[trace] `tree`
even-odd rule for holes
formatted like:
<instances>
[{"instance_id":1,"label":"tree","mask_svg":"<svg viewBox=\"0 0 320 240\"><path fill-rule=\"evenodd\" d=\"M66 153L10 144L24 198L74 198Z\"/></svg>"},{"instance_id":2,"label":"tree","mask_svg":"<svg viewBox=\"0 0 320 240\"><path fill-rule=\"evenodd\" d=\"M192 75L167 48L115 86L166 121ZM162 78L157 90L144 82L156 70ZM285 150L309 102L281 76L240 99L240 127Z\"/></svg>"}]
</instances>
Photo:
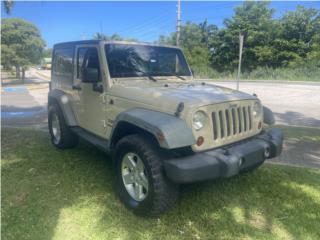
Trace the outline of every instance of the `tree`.
<instances>
[{"instance_id":1,"label":"tree","mask_svg":"<svg viewBox=\"0 0 320 240\"><path fill-rule=\"evenodd\" d=\"M246 70L251 70L262 64L267 65L271 64L272 50L269 46L276 34L274 31L278 28L275 27L275 22L272 18L275 10L269 8L269 2L260 1L262 2L246 1L242 5L235 8L235 15L230 19L226 19L224 22L225 28L220 30L220 31L212 43L212 47L216 49L216 53L212 57L212 65L215 65L219 70L224 71L228 70L233 71L238 64L239 40L239 33L244 34L243 61L243 68ZM261 56L260 54L262 50L263 54Z\"/></svg>"},{"instance_id":2,"label":"tree","mask_svg":"<svg viewBox=\"0 0 320 240\"><path fill-rule=\"evenodd\" d=\"M11 13L14 3L14 1L12 0L5 0L3 1L4 5L4 8L6 13L9 14Z\"/></svg>"},{"instance_id":3,"label":"tree","mask_svg":"<svg viewBox=\"0 0 320 240\"><path fill-rule=\"evenodd\" d=\"M52 50L54 49L50 48L47 48L43 50L42 54L42 58L51 58L52 56Z\"/></svg>"},{"instance_id":4,"label":"tree","mask_svg":"<svg viewBox=\"0 0 320 240\"><path fill-rule=\"evenodd\" d=\"M136 39L128 38L129 39L124 38L117 34L114 34L110 36L108 36L102 33L97 32L97 33L94 34L93 39L97 40L112 41L130 41L134 42L138 41Z\"/></svg>"},{"instance_id":5,"label":"tree","mask_svg":"<svg viewBox=\"0 0 320 240\"><path fill-rule=\"evenodd\" d=\"M3 19L1 25L1 48L2 50L1 59L3 66L8 67L15 67L16 71L16 77L20 79L20 71L22 71L22 79L24 82L25 75L25 71L27 67L33 64L38 64L42 56L42 52L45 45L45 41L41 38L40 33L36 26L24 20L16 18L10 18L6 19Z\"/></svg>"},{"instance_id":6,"label":"tree","mask_svg":"<svg viewBox=\"0 0 320 240\"><path fill-rule=\"evenodd\" d=\"M188 62L197 75L202 75L203 72L207 72L211 69L210 64L210 58L211 54L208 47L212 37L218 29L215 25L209 25L206 20L199 24L188 22L181 26L180 33L180 46L183 50ZM169 37L160 36L158 42L161 44L175 45L176 39L176 33L172 33Z\"/></svg>"}]
</instances>

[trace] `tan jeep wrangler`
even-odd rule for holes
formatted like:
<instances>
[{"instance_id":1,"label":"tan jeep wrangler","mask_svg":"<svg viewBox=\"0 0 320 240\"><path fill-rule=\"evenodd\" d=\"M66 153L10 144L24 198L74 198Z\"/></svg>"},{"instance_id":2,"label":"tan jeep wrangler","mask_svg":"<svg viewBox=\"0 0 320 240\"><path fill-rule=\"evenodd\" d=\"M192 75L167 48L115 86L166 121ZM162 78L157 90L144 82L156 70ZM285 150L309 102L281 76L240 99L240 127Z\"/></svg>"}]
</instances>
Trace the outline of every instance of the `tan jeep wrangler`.
<instances>
[{"instance_id":1,"label":"tan jeep wrangler","mask_svg":"<svg viewBox=\"0 0 320 240\"><path fill-rule=\"evenodd\" d=\"M56 44L53 53L52 78L48 100L48 120L52 143L59 148L68 148L77 146L79 136L112 155L115 164L117 191L122 202L136 213L143 215L159 215L176 201L179 184L233 176L239 173L257 168L268 158L273 158L281 153L283 137L281 131L277 129L264 130L262 125L274 123L272 112L263 106L256 96L210 84L194 81L193 76L180 48L148 44L91 40Z\"/></svg>"}]
</instances>

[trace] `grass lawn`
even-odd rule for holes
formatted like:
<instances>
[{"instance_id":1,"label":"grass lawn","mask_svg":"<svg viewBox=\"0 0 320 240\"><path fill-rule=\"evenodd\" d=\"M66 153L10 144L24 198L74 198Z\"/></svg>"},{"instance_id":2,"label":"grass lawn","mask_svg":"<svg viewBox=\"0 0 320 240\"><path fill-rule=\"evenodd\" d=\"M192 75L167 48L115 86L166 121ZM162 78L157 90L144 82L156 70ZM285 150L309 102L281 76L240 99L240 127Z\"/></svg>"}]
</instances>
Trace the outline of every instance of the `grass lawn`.
<instances>
[{"instance_id":1,"label":"grass lawn","mask_svg":"<svg viewBox=\"0 0 320 240\"><path fill-rule=\"evenodd\" d=\"M137 217L123 207L116 196L113 189L114 177L111 161L105 154L84 143L72 150L57 150L50 144L48 134L44 132L30 130L2 129L2 159L1 163L2 173L2 195L2 239L12 240L23 239L41 240L54 239L181 239L320 239L320 170L265 164L255 172L223 180L187 185L182 186L179 200L173 209L157 219L152 219Z\"/></svg>"},{"instance_id":2,"label":"grass lawn","mask_svg":"<svg viewBox=\"0 0 320 240\"><path fill-rule=\"evenodd\" d=\"M296 139L302 141L309 141L320 142L320 128L306 127L295 127L289 126L279 125L275 127L277 127L282 129L283 133L286 138Z\"/></svg>"}]
</instances>

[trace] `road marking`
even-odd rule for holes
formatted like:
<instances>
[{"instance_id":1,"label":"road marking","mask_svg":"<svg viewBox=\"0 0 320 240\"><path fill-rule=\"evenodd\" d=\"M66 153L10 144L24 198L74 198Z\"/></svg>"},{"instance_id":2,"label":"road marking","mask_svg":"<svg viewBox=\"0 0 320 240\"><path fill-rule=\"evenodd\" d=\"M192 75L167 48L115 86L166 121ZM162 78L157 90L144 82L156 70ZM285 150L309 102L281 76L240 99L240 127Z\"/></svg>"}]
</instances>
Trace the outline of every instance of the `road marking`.
<instances>
[{"instance_id":1,"label":"road marking","mask_svg":"<svg viewBox=\"0 0 320 240\"><path fill-rule=\"evenodd\" d=\"M18 87L5 87L3 88L5 92L26 92L27 90L25 86L20 86Z\"/></svg>"},{"instance_id":2,"label":"road marking","mask_svg":"<svg viewBox=\"0 0 320 240\"><path fill-rule=\"evenodd\" d=\"M39 110L33 111L25 111L11 112L5 111L7 112L1 112L1 118L7 118L24 117L34 116L33 115L46 111L45 110L44 108Z\"/></svg>"}]
</instances>

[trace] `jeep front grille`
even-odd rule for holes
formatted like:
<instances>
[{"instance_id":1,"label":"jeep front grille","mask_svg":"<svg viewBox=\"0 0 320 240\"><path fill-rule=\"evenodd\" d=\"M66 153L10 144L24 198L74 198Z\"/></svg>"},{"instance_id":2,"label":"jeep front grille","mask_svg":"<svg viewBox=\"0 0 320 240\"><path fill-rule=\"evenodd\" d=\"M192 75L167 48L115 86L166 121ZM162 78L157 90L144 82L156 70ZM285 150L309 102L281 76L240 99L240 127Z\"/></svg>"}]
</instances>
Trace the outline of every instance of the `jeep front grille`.
<instances>
[{"instance_id":1,"label":"jeep front grille","mask_svg":"<svg viewBox=\"0 0 320 240\"><path fill-rule=\"evenodd\" d=\"M252 130L252 116L251 105L246 106L239 106L213 112L212 111L213 134L213 139L215 140L227 138L232 136L242 134L240 135L245 135Z\"/></svg>"}]
</instances>

